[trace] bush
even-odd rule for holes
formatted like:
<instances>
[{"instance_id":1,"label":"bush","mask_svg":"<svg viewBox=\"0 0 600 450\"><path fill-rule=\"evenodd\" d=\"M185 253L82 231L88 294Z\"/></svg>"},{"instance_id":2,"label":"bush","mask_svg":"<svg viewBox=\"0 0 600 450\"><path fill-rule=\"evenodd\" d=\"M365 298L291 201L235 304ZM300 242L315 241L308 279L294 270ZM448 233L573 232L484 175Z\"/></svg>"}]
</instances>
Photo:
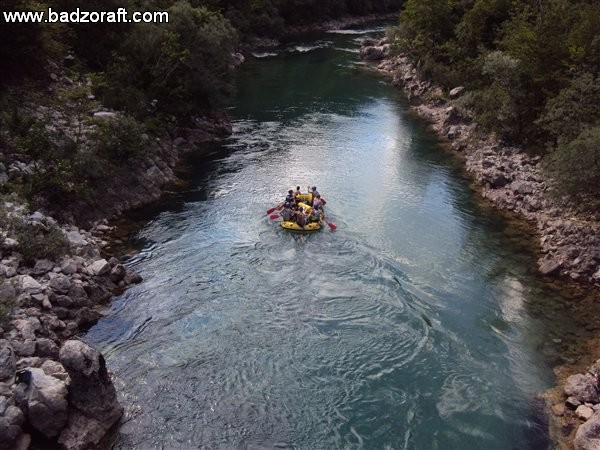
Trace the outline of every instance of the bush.
<instances>
[{"instance_id":1,"label":"bush","mask_svg":"<svg viewBox=\"0 0 600 450\"><path fill-rule=\"evenodd\" d=\"M554 151L547 158L547 170L555 177L561 191L576 199L595 199L596 204L587 203L587 207L591 208L598 207L600 196L600 125L584 129L577 138L567 143L560 143Z\"/></svg>"},{"instance_id":2,"label":"bush","mask_svg":"<svg viewBox=\"0 0 600 450\"><path fill-rule=\"evenodd\" d=\"M148 137L144 134L145 128L135 118L125 115L118 115L113 119L99 121L98 128L90 137L94 149L97 156L111 164L117 164L124 163L143 156L148 146Z\"/></svg>"},{"instance_id":3,"label":"bush","mask_svg":"<svg viewBox=\"0 0 600 450\"><path fill-rule=\"evenodd\" d=\"M60 228L55 225L46 225L38 223L22 224L17 231L15 238L19 242L18 251L23 255L23 260L26 264L33 265L37 259L48 259L57 261L71 251L70 244Z\"/></svg>"}]
</instances>

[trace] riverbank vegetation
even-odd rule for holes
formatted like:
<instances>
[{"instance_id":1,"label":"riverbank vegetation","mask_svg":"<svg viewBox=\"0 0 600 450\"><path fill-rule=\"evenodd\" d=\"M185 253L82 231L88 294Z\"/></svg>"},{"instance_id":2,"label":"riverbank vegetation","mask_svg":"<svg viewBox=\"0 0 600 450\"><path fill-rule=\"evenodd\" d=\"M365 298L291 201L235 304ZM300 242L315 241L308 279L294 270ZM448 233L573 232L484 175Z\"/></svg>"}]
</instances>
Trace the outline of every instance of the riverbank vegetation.
<instances>
[{"instance_id":1,"label":"riverbank vegetation","mask_svg":"<svg viewBox=\"0 0 600 450\"><path fill-rule=\"evenodd\" d=\"M396 32L396 44L416 62L422 74L449 89L461 85L469 90L460 101L466 110L472 112L478 122L504 139L544 153L546 169L560 185L560 191L579 201L586 200L589 206L597 209L600 190L600 4L594 1L582 0L575 1L559 0L544 1L476 0L459 1L449 0L406 0L400 16L400 25Z\"/></svg>"},{"instance_id":2,"label":"riverbank vegetation","mask_svg":"<svg viewBox=\"0 0 600 450\"><path fill-rule=\"evenodd\" d=\"M4 23L0 26L0 134L0 193L18 192L35 208L41 208L53 213L68 205L94 205L110 178L141 166L144 158L152 157L153 143L163 135L173 140L181 128L194 128L199 122L206 123L216 116L234 89L235 53L240 44L258 38L278 39L290 29L344 16L398 11L402 1L367 2L351 0L260 0L251 2L234 0L92 0L85 2L74 0L4 0L2 11L73 11L78 8L88 11L116 11L123 7L130 11L169 11L169 23L124 24L120 23Z\"/></svg>"}]
</instances>

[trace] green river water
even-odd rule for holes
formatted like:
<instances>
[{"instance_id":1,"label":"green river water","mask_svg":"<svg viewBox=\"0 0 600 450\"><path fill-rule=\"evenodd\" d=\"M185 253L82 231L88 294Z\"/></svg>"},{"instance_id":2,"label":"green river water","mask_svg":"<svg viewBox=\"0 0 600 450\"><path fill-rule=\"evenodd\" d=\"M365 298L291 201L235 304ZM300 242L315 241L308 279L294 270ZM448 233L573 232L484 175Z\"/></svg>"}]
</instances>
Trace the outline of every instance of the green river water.
<instances>
[{"instance_id":1,"label":"green river water","mask_svg":"<svg viewBox=\"0 0 600 450\"><path fill-rule=\"evenodd\" d=\"M189 160L190 188L168 194L160 206L144 213L144 225L131 238L140 251L128 263L143 275L145 281L114 300L106 316L83 337L104 353L128 414L107 445L121 449L137 448L460 449L521 449L548 448L546 426L539 413L538 393L554 384L553 365L560 363L559 348L576 337L567 298L534 275L536 256L526 243L531 239L488 208L481 206L455 160L436 146L436 141L421 122L408 114L407 101L384 79L367 70L358 58L359 41L377 29L323 33L250 58L239 70L238 92L228 111L234 120L234 134L208 156ZM309 235L290 234L264 213L282 200L289 187L315 185L328 202L327 215L338 228Z\"/></svg>"}]
</instances>

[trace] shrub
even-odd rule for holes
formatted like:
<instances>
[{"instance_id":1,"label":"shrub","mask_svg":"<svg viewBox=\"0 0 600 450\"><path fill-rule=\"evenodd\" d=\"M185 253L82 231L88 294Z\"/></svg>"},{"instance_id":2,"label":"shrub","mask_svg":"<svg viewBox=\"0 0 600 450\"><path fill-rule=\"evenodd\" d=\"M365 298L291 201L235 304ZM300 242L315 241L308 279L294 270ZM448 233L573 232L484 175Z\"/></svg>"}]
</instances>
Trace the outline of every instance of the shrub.
<instances>
[{"instance_id":1,"label":"shrub","mask_svg":"<svg viewBox=\"0 0 600 450\"><path fill-rule=\"evenodd\" d=\"M588 195L599 197L600 191L600 126L588 127L575 139L567 143L561 143L547 158L547 168L556 178L561 188L569 195L582 198Z\"/></svg>"},{"instance_id":2,"label":"shrub","mask_svg":"<svg viewBox=\"0 0 600 450\"><path fill-rule=\"evenodd\" d=\"M19 242L18 251L23 255L23 260L26 264L33 265L37 259L48 259L56 261L71 251L70 244L60 228L54 224L46 225L38 223L23 223L19 227L14 238Z\"/></svg>"},{"instance_id":3,"label":"shrub","mask_svg":"<svg viewBox=\"0 0 600 450\"><path fill-rule=\"evenodd\" d=\"M119 115L108 120L104 120L99 122L97 131L90 136L94 150L97 156L112 164L120 164L141 157L148 146L148 138L144 133L146 128L134 118L126 115Z\"/></svg>"}]
</instances>

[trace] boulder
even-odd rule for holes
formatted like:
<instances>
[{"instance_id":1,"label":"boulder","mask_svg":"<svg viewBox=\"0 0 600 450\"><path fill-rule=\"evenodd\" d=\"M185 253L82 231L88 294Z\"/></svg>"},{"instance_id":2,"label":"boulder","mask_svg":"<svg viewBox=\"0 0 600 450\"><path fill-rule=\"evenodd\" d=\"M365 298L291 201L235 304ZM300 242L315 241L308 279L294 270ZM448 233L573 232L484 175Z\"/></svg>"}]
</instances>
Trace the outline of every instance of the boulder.
<instances>
[{"instance_id":1,"label":"boulder","mask_svg":"<svg viewBox=\"0 0 600 450\"><path fill-rule=\"evenodd\" d=\"M552 260L553 259L547 259L542 261L539 267L539 271L542 275L546 275L549 276L557 274L560 269L562 265L560 262Z\"/></svg>"},{"instance_id":2,"label":"boulder","mask_svg":"<svg viewBox=\"0 0 600 450\"><path fill-rule=\"evenodd\" d=\"M360 55L363 59L371 61L382 60L389 52L389 44L381 46L368 46L360 48Z\"/></svg>"},{"instance_id":3,"label":"boulder","mask_svg":"<svg viewBox=\"0 0 600 450\"><path fill-rule=\"evenodd\" d=\"M583 405L581 405L577 407L575 412L576 414L580 419L587 420L591 418L594 412L589 406Z\"/></svg>"},{"instance_id":4,"label":"boulder","mask_svg":"<svg viewBox=\"0 0 600 450\"><path fill-rule=\"evenodd\" d=\"M576 374L567 378L564 388L564 391L567 396L573 396L582 403L588 402L593 403L599 403L598 381L594 376L588 373L589 374Z\"/></svg>"},{"instance_id":5,"label":"boulder","mask_svg":"<svg viewBox=\"0 0 600 450\"><path fill-rule=\"evenodd\" d=\"M100 259L91 264L91 265L87 268L91 270L94 275L99 276L109 273L111 269L110 265L106 259Z\"/></svg>"},{"instance_id":6,"label":"boulder","mask_svg":"<svg viewBox=\"0 0 600 450\"><path fill-rule=\"evenodd\" d=\"M85 239L78 231L72 230L64 233L70 244L76 247L82 247L88 245L88 243Z\"/></svg>"},{"instance_id":7,"label":"boulder","mask_svg":"<svg viewBox=\"0 0 600 450\"><path fill-rule=\"evenodd\" d=\"M98 320L101 316L101 314L87 307L81 307L76 313L74 319L79 328L84 329L90 327L95 324L96 324Z\"/></svg>"},{"instance_id":8,"label":"boulder","mask_svg":"<svg viewBox=\"0 0 600 450\"><path fill-rule=\"evenodd\" d=\"M11 381L14 377L16 369L16 359L14 350L12 346L9 341L0 338L0 381Z\"/></svg>"},{"instance_id":9,"label":"boulder","mask_svg":"<svg viewBox=\"0 0 600 450\"><path fill-rule=\"evenodd\" d=\"M30 294L34 294L42 292L42 287L40 283L38 283L35 279L28 275L23 275L20 280L21 286L21 290L26 293Z\"/></svg>"},{"instance_id":10,"label":"boulder","mask_svg":"<svg viewBox=\"0 0 600 450\"><path fill-rule=\"evenodd\" d=\"M575 450L600 450L600 412L595 412L589 420L579 426L575 436L574 442L573 442Z\"/></svg>"},{"instance_id":11,"label":"boulder","mask_svg":"<svg viewBox=\"0 0 600 450\"><path fill-rule=\"evenodd\" d=\"M119 264L116 264L111 270L110 275L110 279L113 283L117 283L122 280L123 280L126 275L126 269L123 265Z\"/></svg>"},{"instance_id":12,"label":"boulder","mask_svg":"<svg viewBox=\"0 0 600 450\"><path fill-rule=\"evenodd\" d=\"M35 340L29 339L25 339L27 340L20 342L15 340L12 344L16 355L23 357L34 356L35 352L36 345Z\"/></svg>"},{"instance_id":13,"label":"boulder","mask_svg":"<svg viewBox=\"0 0 600 450\"><path fill-rule=\"evenodd\" d=\"M0 449L13 449L16 447L16 443L22 433L22 430L20 426L12 424L9 421L6 417L0 417Z\"/></svg>"},{"instance_id":14,"label":"boulder","mask_svg":"<svg viewBox=\"0 0 600 450\"><path fill-rule=\"evenodd\" d=\"M68 422L68 414L67 387L64 382L53 377L46 375L42 369L38 368L30 368L25 370L29 375L25 380L28 386L25 392L27 401L28 419L33 428L39 431L48 438L53 438L59 435Z\"/></svg>"},{"instance_id":15,"label":"boulder","mask_svg":"<svg viewBox=\"0 0 600 450\"><path fill-rule=\"evenodd\" d=\"M93 114L94 118L103 119L112 119L116 117L117 115L117 113L109 111L98 111Z\"/></svg>"},{"instance_id":16,"label":"boulder","mask_svg":"<svg viewBox=\"0 0 600 450\"><path fill-rule=\"evenodd\" d=\"M117 400L116 391L109 377L103 356L89 346L78 340L69 340L62 347L60 353L60 361L68 372L71 380L69 388L69 400L71 408L67 428L60 434L59 443L68 449L83 449L97 444L111 427L119 420L123 411Z\"/></svg>"},{"instance_id":17,"label":"boulder","mask_svg":"<svg viewBox=\"0 0 600 450\"><path fill-rule=\"evenodd\" d=\"M511 189L516 193L525 195L534 193L535 191L533 187L530 183L523 181L514 181L511 185Z\"/></svg>"},{"instance_id":18,"label":"boulder","mask_svg":"<svg viewBox=\"0 0 600 450\"><path fill-rule=\"evenodd\" d=\"M124 280L127 285L141 283L143 280L142 276L133 270L126 268L127 272L125 277Z\"/></svg>"},{"instance_id":19,"label":"boulder","mask_svg":"<svg viewBox=\"0 0 600 450\"><path fill-rule=\"evenodd\" d=\"M456 97L461 94L464 90L465 89L464 86L459 86L457 87L456 87L451 90L450 89L449 96L452 97Z\"/></svg>"},{"instance_id":20,"label":"boulder","mask_svg":"<svg viewBox=\"0 0 600 450\"><path fill-rule=\"evenodd\" d=\"M56 343L50 339L46 338L41 338L36 340L36 355L44 357L57 358L59 354L59 349Z\"/></svg>"},{"instance_id":21,"label":"boulder","mask_svg":"<svg viewBox=\"0 0 600 450\"><path fill-rule=\"evenodd\" d=\"M13 250L17 248L19 244L20 243L16 240L11 238L5 238L2 243L2 248L3 248L7 250Z\"/></svg>"},{"instance_id":22,"label":"boulder","mask_svg":"<svg viewBox=\"0 0 600 450\"><path fill-rule=\"evenodd\" d=\"M68 374L63 366L57 361L52 360L48 359L41 365L41 369L48 375L66 382L69 383L70 381Z\"/></svg>"},{"instance_id":23,"label":"boulder","mask_svg":"<svg viewBox=\"0 0 600 450\"><path fill-rule=\"evenodd\" d=\"M50 281L49 285L52 290L58 294L67 294L69 291L72 283L70 279L65 275L59 274Z\"/></svg>"},{"instance_id":24,"label":"boulder","mask_svg":"<svg viewBox=\"0 0 600 450\"><path fill-rule=\"evenodd\" d=\"M509 181L505 173L498 170L490 170L482 174L484 180L488 182L492 187L496 188L503 187L507 185Z\"/></svg>"},{"instance_id":25,"label":"boulder","mask_svg":"<svg viewBox=\"0 0 600 450\"><path fill-rule=\"evenodd\" d=\"M51 271L54 267L54 263L47 259L39 259L41 260L37 260L32 271L33 274L39 276Z\"/></svg>"},{"instance_id":26,"label":"boulder","mask_svg":"<svg viewBox=\"0 0 600 450\"><path fill-rule=\"evenodd\" d=\"M61 265L61 270L63 274L67 275L71 275L76 273L77 271L77 264L72 260L65 260Z\"/></svg>"},{"instance_id":27,"label":"boulder","mask_svg":"<svg viewBox=\"0 0 600 450\"><path fill-rule=\"evenodd\" d=\"M17 331L18 335L24 339L34 340L36 336L35 333L41 329L41 323L37 317L29 317L26 319L17 319L12 322L14 329Z\"/></svg>"}]
</instances>

